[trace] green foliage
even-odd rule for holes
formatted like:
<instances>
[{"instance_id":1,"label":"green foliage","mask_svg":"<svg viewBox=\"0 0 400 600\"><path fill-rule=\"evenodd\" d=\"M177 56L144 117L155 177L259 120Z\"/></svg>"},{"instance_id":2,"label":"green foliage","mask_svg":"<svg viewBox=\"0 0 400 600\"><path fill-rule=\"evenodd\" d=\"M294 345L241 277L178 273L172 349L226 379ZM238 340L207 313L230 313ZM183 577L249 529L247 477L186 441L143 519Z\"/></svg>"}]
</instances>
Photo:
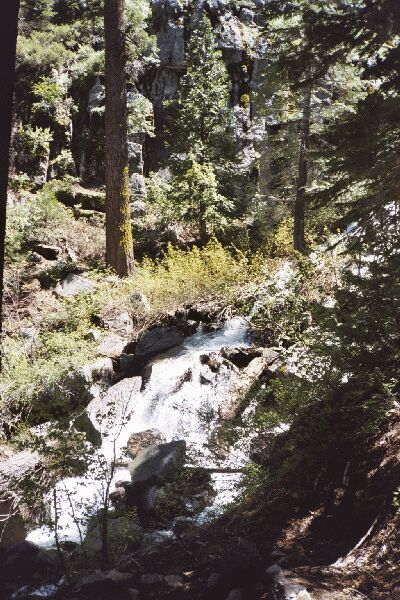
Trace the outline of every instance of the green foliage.
<instances>
[{"instance_id":1,"label":"green foliage","mask_svg":"<svg viewBox=\"0 0 400 600\"><path fill-rule=\"evenodd\" d=\"M243 94L240 98L240 104L242 108L247 109L250 107L251 100L249 94Z\"/></svg>"},{"instance_id":2,"label":"green foliage","mask_svg":"<svg viewBox=\"0 0 400 600\"><path fill-rule=\"evenodd\" d=\"M196 162L213 162L224 153L223 145L228 142L231 119L231 110L229 109L230 85L227 72L216 44L214 31L208 18L205 15L191 37L187 50L187 71L180 81L178 100L167 103L174 111L174 117L171 125L170 134L172 138L171 145L175 154L184 153L193 157Z\"/></svg>"},{"instance_id":3,"label":"green foliage","mask_svg":"<svg viewBox=\"0 0 400 600\"><path fill-rule=\"evenodd\" d=\"M62 86L58 80L42 78L40 81L34 84L32 90L34 94L39 100L32 105L32 113L39 113L50 118L55 123L63 127L67 127L71 119L71 111L73 106L72 99L66 96L66 81Z\"/></svg>"},{"instance_id":4,"label":"green foliage","mask_svg":"<svg viewBox=\"0 0 400 600\"><path fill-rule=\"evenodd\" d=\"M324 157L327 149L331 152L331 143L327 141L329 128L333 123L342 121L347 115L355 112L358 102L367 95L360 67L355 65L354 57L346 47L339 46L332 48L324 42L331 20L342 18L345 11L340 3L328 8L325 3L317 1L296 0L292 2L272 2L268 4L266 34L270 43L269 62L256 96L258 111L267 116L267 135L261 146L261 164L267 180L261 186L273 224L290 215L297 190L300 146L301 142L304 92L311 87L311 110L310 149L307 156L307 209L306 222L315 212L315 205L310 206L309 202L316 190L323 187L327 165Z\"/></svg>"},{"instance_id":5,"label":"green foliage","mask_svg":"<svg viewBox=\"0 0 400 600\"><path fill-rule=\"evenodd\" d=\"M170 200L181 219L188 222L197 224L199 231L199 236L202 237L202 228L204 228L208 234L214 234L222 230L225 226L227 222L226 217L233 208L233 203L218 192L218 185L213 167L211 163L199 164L194 159L187 171L180 177L176 177L172 182L173 190Z\"/></svg>"},{"instance_id":6,"label":"green foliage","mask_svg":"<svg viewBox=\"0 0 400 600\"><path fill-rule=\"evenodd\" d=\"M55 170L58 178L66 178L73 175L76 172L75 165L71 151L68 149L62 149L60 153L51 161L51 164Z\"/></svg>"},{"instance_id":7,"label":"green foliage","mask_svg":"<svg viewBox=\"0 0 400 600\"><path fill-rule=\"evenodd\" d=\"M32 241L45 238L45 231L51 229L52 233L56 227L65 227L68 220L68 212L57 200L51 185L46 185L36 196L23 202L17 204L9 208L8 212L6 230L6 257L10 260L14 260L18 259L26 246Z\"/></svg>"},{"instance_id":8,"label":"green foliage","mask_svg":"<svg viewBox=\"0 0 400 600\"><path fill-rule=\"evenodd\" d=\"M34 424L64 417L89 400L88 384L83 375L79 373L79 369L90 356L90 342L84 341L82 331L76 331L71 333L60 332L44 333L31 345L16 337L7 337L4 342L3 351L5 357L0 384L1 394L0 412L4 415L10 414Z\"/></svg>"},{"instance_id":9,"label":"green foliage","mask_svg":"<svg viewBox=\"0 0 400 600\"><path fill-rule=\"evenodd\" d=\"M22 0L20 7L20 29L24 30L41 29L47 21L53 16L53 0Z\"/></svg>"},{"instance_id":10,"label":"green foliage","mask_svg":"<svg viewBox=\"0 0 400 600\"><path fill-rule=\"evenodd\" d=\"M147 98L140 94L138 94L128 100L128 135L143 134L154 138L153 108L152 104Z\"/></svg>"},{"instance_id":11,"label":"green foliage","mask_svg":"<svg viewBox=\"0 0 400 600\"><path fill-rule=\"evenodd\" d=\"M28 69L36 74L50 74L52 68L60 70L63 65L74 59L74 51L77 45L74 30L67 25L54 25L44 31L32 31L29 36L19 36L17 46L17 72Z\"/></svg>"},{"instance_id":12,"label":"green foliage","mask_svg":"<svg viewBox=\"0 0 400 600\"><path fill-rule=\"evenodd\" d=\"M9 177L9 188L15 192L27 191L31 191L32 187L33 187L31 179L26 173L16 173Z\"/></svg>"},{"instance_id":13,"label":"green foliage","mask_svg":"<svg viewBox=\"0 0 400 600\"><path fill-rule=\"evenodd\" d=\"M21 123L18 128L18 132L16 137L15 144L16 149L20 151L38 158L45 158L48 156L50 149L50 145L53 139L53 134L49 128L35 127L29 127L31 126L24 127Z\"/></svg>"}]
</instances>

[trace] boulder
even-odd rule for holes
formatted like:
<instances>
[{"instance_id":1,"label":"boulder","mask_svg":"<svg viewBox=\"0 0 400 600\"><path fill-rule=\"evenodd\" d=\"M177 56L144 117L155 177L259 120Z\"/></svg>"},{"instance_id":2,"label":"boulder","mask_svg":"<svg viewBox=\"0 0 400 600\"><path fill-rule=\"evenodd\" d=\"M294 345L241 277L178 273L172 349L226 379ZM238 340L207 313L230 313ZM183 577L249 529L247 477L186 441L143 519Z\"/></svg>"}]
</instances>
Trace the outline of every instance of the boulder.
<instances>
[{"instance_id":1,"label":"boulder","mask_svg":"<svg viewBox=\"0 0 400 600\"><path fill-rule=\"evenodd\" d=\"M145 363L144 359L142 359L132 354L123 353L117 358L116 365L116 369L118 373L125 377L129 377L142 375L143 368Z\"/></svg>"},{"instance_id":2,"label":"boulder","mask_svg":"<svg viewBox=\"0 0 400 600\"><path fill-rule=\"evenodd\" d=\"M168 586L174 588L178 588L183 586L183 580L181 576L173 574L169 575L165 575L165 581Z\"/></svg>"},{"instance_id":3,"label":"boulder","mask_svg":"<svg viewBox=\"0 0 400 600\"><path fill-rule=\"evenodd\" d=\"M155 573L150 574L149 572L149 574L145 574L141 575L141 580L142 584L147 585L153 585L160 584L164 582L164 578L162 575Z\"/></svg>"},{"instance_id":4,"label":"boulder","mask_svg":"<svg viewBox=\"0 0 400 600\"><path fill-rule=\"evenodd\" d=\"M79 294L87 294L95 292L95 286L92 281L80 275L69 273L65 278L55 289L55 292L58 297L70 297L75 296Z\"/></svg>"},{"instance_id":5,"label":"boulder","mask_svg":"<svg viewBox=\"0 0 400 600\"><path fill-rule=\"evenodd\" d=\"M136 309L143 310L147 313L151 308L150 303L146 295L139 291L135 291L137 292L133 292L130 296L129 299L133 306L134 311Z\"/></svg>"},{"instance_id":6,"label":"boulder","mask_svg":"<svg viewBox=\"0 0 400 600\"><path fill-rule=\"evenodd\" d=\"M279 565L275 564L266 569L266 577L270 584L270 589L273 600L310 600L310 596L304 586L292 581L286 577L283 571Z\"/></svg>"},{"instance_id":7,"label":"boulder","mask_svg":"<svg viewBox=\"0 0 400 600\"><path fill-rule=\"evenodd\" d=\"M48 552L42 550L34 544L25 540L10 548L2 557L0 572L0 580L7 581L12 581L21 577L28 578L33 575L49 573L54 570L55 566L54 555Z\"/></svg>"},{"instance_id":8,"label":"boulder","mask_svg":"<svg viewBox=\"0 0 400 600\"><path fill-rule=\"evenodd\" d=\"M120 334L113 331L110 331L103 339L97 348L97 351L99 355L107 357L116 358L120 356L123 352L129 341L127 338Z\"/></svg>"},{"instance_id":9,"label":"boulder","mask_svg":"<svg viewBox=\"0 0 400 600\"><path fill-rule=\"evenodd\" d=\"M74 184L68 191L62 190L57 193L58 199L65 204L69 206L74 206L78 205L81 209L101 212L105 212L105 193L95 189L87 189L78 184Z\"/></svg>"},{"instance_id":10,"label":"boulder","mask_svg":"<svg viewBox=\"0 0 400 600\"><path fill-rule=\"evenodd\" d=\"M42 257L48 260L57 260L61 254L62 250L59 246L43 244L35 244L34 251Z\"/></svg>"},{"instance_id":11,"label":"boulder","mask_svg":"<svg viewBox=\"0 0 400 600\"><path fill-rule=\"evenodd\" d=\"M184 465L186 457L186 441L171 441L173 442L148 447L140 451L134 460L130 462L128 466L131 476L131 484L149 485L160 480L174 480Z\"/></svg>"},{"instance_id":12,"label":"boulder","mask_svg":"<svg viewBox=\"0 0 400 600\"><path fill-rule=\"evenodd\" d=\"M128 311L124 310L125 311L115 311L109 314L102 319L104 326L108 329L117 333L124 334L131 334L133 331L133 320Z\"/></svg>"},{"instance_id":13,"label":"boulder","mask_svg":"<svg viewBox=\"0 0 400 600\"><path fill-rule=\"evenodd\" d=\"M107 357L102 357L104 358L99 358L96 362L82 367L81 371L85 379L89 383L100 381L111 381L113 377L114 371L113 362L111 358Z\"/></svg>"},{"instance_id":14,"label":"boulder","mask_svg":"<svg viewBox=\"0 0 400 600\"><path fill-rule=\"evenodd\" d=\"M243 400L255 381L261 377L267 367L276 357L272 358L273 354L267 349L262 355L252 359L248 366L244 368L240 375L239 379L229 401L220 407L219 413L221 420L232 420L239 412Z\"/></svg>"},{"instance_id":15,"label":"boulder","mask_svg":"<svg viewBox=\"0 0 400 600\"><path fill-rule=\"evenodd\" d=\"M120 517L108 519L108 541L111 554L116 555L125 551L124 545L138 543L142 539L143 531L140 525L132 519L131 515L127 515ZM99 524L88 532L84 540L84 549L87 556L93 558L100 556L102 551L102 530Z\"/></svg>"},{"instance_id":16,"label":"boulder","mask_svg":"<svg viewBox=\"0 0 400 600\"><path fill-rule=\"evenodd\" d=\"M89 404L86 409L89 416L95 427L106 435L111 435L117 432L122 422L125 422L129 416L131 404L135 397L140 392L141 382L141 377L125 378L109 388L106 394L94 398Z\"/></svg>"},{"instance_id":17,"label":"boulder","mask_svg":"<svg viewBox=\"0 0 400 600\"><path fill-rule=\"evenodd\" d=\"M83 577L76 584L75 592L79 594L79 598L84 598L88 600L107 600L110 598L117 598L120 600L129 600L130 596L129 591L127 587L132 580L132 573L123 573L114 569L106 572L98 571L94 573Z\"/></svg>"},{"instance_id":18,"label":"boulder","mask_svg":"<svg viewBox=\"0 0 400 600\"><path fill-rule=\"evenodd\" d=\"M78 431L84 433L87 440L89 442L95 447L100 447L102 442L101 434L97 431L85 410L81 414L76 417L72 424L73 427Z\"/></svg>"},{"instance_id":19,"label":"boulder","mask_svg":"<svg viewBox=\"0 0 400 600\"><path fill-rule=\"evenodd\" d=\"M154 428L139 432L133 433L130 436L127 443L127 454L132 458L136 457L139 452L150 446L153 446L165 443L167 442L165 435L159 430Z\"/></svg>"},{"instance_id":20,"label":"boulder","mask_svg":"<svg viewBox=\"0 0 400 600\"><path fill-rule=\"evenodd\" d=\"M185 337L181 329L175 326L159 326L145 333L139 340L136 347L136 356L146 358L150 358L182 343Z\"/></svg>"},{"instance_id":21,"label":"boulder","mask_svg":"<svg viewBox=\"0 0 400 600\"><path fill-rule=\"evenodd\" d=\"M254 358L262 356L263 352L263 348L246 348L228 347L224 347L221 351L221 355L232 363L239 368L243 368L248 366L248 365Z\"/></svg>"}]
</instances>

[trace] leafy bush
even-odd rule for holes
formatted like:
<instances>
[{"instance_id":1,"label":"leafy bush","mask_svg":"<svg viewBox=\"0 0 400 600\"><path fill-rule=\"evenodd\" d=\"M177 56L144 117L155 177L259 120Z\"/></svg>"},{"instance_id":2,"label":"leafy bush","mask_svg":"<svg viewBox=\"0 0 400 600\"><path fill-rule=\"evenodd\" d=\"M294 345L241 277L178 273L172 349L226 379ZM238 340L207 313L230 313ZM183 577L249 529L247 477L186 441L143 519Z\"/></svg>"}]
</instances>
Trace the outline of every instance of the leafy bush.
<instances>
[{"instance_id":1,"label":"leafy bush","mask_svg":"<svg viewBox=\"0 0 400 600\"><path fill-rule=\"evenodd\" d=\"M6 257L10 260L17 260L26 246L30 242L39 239L47 241L45 232L51 228L52 232L56 227L65 226L68 219L68 214L64 207L56 200L54 193L50 186L46 186L33 198L17 204L9 209L7 218L6 233Z\"/></svg>"},{"instance_id":2,"label":"leafy bush","mask_svg":"<svg viewBox=\"0 0 400 600\"><path fill-rule=\"evenodd\" d=\"M67 416L73 409L83 405L89 401L88 385L84 377L78 371L90 355L90 342L84 340L82 331L44 333L32 342L27 342L18 337L6 337L3 346L3 368L0 382L1 396L0 412L2 420L8 421L8 416L20 418L34 424Z\"/></svg>"},{"instance_id":3,"label":"leafy bush","mask_svg":"<svg viewBox=\"0 0 400 600\"><path fill-rule=\"evenodd\" d=\"M27 174L22 172L23 173L17 173L9 177L9 186L12 191L16 192L27 191L31 191L33 185L31 179Z\"/></svg>"}]
</instances>

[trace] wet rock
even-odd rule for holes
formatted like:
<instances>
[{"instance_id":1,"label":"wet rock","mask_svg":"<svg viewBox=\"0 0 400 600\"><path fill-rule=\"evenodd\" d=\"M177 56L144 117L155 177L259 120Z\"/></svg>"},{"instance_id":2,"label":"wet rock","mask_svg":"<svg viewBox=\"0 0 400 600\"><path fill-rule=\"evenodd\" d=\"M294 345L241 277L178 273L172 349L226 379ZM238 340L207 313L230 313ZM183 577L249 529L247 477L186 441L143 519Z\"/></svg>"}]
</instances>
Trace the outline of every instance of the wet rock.
<instances>
[{"instance_id":1,"label":"wet rock","mask_svg":"<svg viewBox=\"0 0 400 600\"><path fill-rule=\"evenodd\" d=\"M38 244L34 246L34 251L42 257L48 260L57 260L61 254L62 250L59 246L43 244Z\"/></svg>"},{"instance_id":2,"label":"wet rock","mask_svg":"<svg viewBox=\"0 0 400 600\"><path fill-rule=\"evenodd\" d=\"M167 575L165 576L165 580L168 586L173 588L177 588L182 587L183 583L183 578L178 575L170 574L172 575Z\"/></svg>"},{"instance_id":3,"label":"wet rock","mask_svg":"<svg viewBox=\"0 0 400 600\"><path fill-rule=\"evenodd\" d=\"M102 438L100 432L97 431L85 410L73 421L72 426L78 431L84 433L87 440L95 447L100 447L102 442Z\"/></svg>"},{"instance_id":4,"label":"wet rock","mask_svg":"<svg viewBox=\"0 0 400 600\"><path fill-rule=\"evenodd\" d=\"M153 370L153 365L152 363L148 363L144 368L141 374L142 378L142 382L141 389L142 392L146 389L151 379L152 374Z\"/></svg>"},{"instance_id":5,"label":"wet rock","mask_svg":"<svg viewBox=\"0 0 400 600\"><path fill-rule=\"evenodd\" d=\"M157 481L161 479L166 480L173 480L183 467L186 456L186 441L174 441L169 443L146 448L139 452L134 460L129 463L128 467L131 474L131 484L149 484Z\"/></svg>"},{"instance_id":6,"label":"wet rock","mask_svg":"<svg viewBox=\"0 0 400 600\"><path fill-rule=\"evenodd\" d=\"M220 407L219 413L221 420L232 420L239 412L243 399L248 392L255 381L261 377L267 365L268 355L266 358L262 355L253 359L243 370L232 394L230 400Z\"/></svg>"},{"instance_id":7,"label":"wet rock","mask_svg":"<svg viewBox=\"0 0 400 600\"><path fill-rule=\"evenodd\" d=\"M40 574L44 575L54 571L56 564L54 554L42 550L33 543L26 541L22 541L12 547L3 555L0 570L0 580L7 581L12 581L18 578L28 578L34 574Z\"/></svg>"},{"instance_id":8,"label":"wet rock","mask_svg":"<svg viewBox=\"0 0 400 600\"><path fill-rule=\"evenodd\" d=\"M184 340L184 335L180 328L173 326L160 326L151 330L142 336L139 340L136 347L136 355L145 358L150 358L162 352L181 344Z\"/></svg>"},{"instance_id":9,"label":"wet rock","mask_svg":"<svg viewBox=\"0 0 400 600\"><path fill-rule=\"evenodd\" d=\"M254 358L262 356L263 352L263 348L246 348L226 347L221 349L221 355L232 363L239 368L247 367Z\"/></svg>"},{"instance_id":10,"label":"wet rock","mask_svg":"<svg viewBox=\"0 0 400 600\"><path fill-rule=\"evenodd\" d=\"M95 292L95 285L88 279L80 275L77 275L73 273L69 273L61 283L56 286L55 292L58 297L70 297L75 296L79 294L89 294Z\"/></svg>"},{"instance_id":11,"label":"wet rock","mask_svg":"<svg viewBox=\"0 0 400 600\"><path fill-rule=\"evenodd\" d=\"M99 431L103 431L105 434L109 434L117 428L129 417L129 404L140 391L141 381L141 377L133 377L124 379L109 388L105 395L94 398L89 404L86 409L92 422Z\"/></svg>"},{"instance_id":12,"label":"wet rock","mask_svg":"<svg viewBox=\"0 0 400 600\"><path fill-rule=\"evenodd\" d=\"M125 488L121 486L116 485L116 489L110 493L110 498L111 502L115 505L121 505L125 502L126 496Z\"/></svg>"},{"instance_id":13,"label":"wet rock","mask_svg":"<svg viewBox=\"0 0 400 600\"><path fill-rule=\"evenodd\" d=\"M92 574L82 577L77 583L75 590L79 595L80 598L84 598L88 600L108 600L116 596L120 600L129 600L129 594L127 586L132 579L132 574L128 573L123 573L116 570L111 570L106 572L98 571Z\"/></svg>"},{"instance_id":14,"label":"wet rock","mask_svg":"<svg viewBox=\"0 0 400 600\"><path fill-rule=\"evenodd\" d=\"M162 432L154 428L143 431L130 434L127 444L127 454L133 458L141 451L149 446L153 446L165 443L167 441L165 436Z\"/></svg>"},{"instance_id":15,"label":"wet rock","mask_svg":"<svg viewBox=\"0 0 400 600\"><path fill-rule=\"evenodd\" d=\"M310 596L303 586L296 583L291 582L290 579L287 579L282 569L279 565L275 564L266 569L266 577L270 584L270 591L274 600L309 600Z\"/></svg>"},{"instance_id":16,"label":"wet rock","mask_svg":"<svg viewBox=\"0 0 400 600\"><path fill-rule=\"evenodd\" d=\"M156 573L148 574L150 573L141 575L141 580L142 584L147 585L153 585L160 584L164 582L164 577L161 575Z\"/></svg>"},{"instance_id":17,"label":"wet rock","mask_svg":"<svg viewBox=\"0 0 400 600\"><path fill-rule=\"evenodd\" d=\"M132 354L122 353L117 359L117 365L116 369L121 375L130 377L142 375L143 380L143 370L144 360Z\"/></svg>"},{"instance_id":18,"label":"wet rock","mask_svg":"<svg viewBox=\"0 0 400 600\"><path fill-rule=\"evenodd\" d=\"M234 589L232 590L231 590L226 599L227 600L243 600L243 595L240 589Z\"/></svg>"}]
</instances>

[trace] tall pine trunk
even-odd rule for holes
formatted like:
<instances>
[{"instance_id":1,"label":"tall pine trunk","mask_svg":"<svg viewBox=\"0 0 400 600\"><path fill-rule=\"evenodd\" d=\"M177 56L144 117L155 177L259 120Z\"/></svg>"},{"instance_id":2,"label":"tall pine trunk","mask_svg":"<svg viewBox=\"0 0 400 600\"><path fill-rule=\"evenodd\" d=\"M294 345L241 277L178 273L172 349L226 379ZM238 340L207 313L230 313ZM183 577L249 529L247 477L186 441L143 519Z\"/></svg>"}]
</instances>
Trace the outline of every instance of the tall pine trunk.
<instances>
[{"instance_id":1,"label":"tall pine trunk","mask_svg":"<svg viewBox=\"0 0 400 600\"><path fill-rule=\"evenodd\" d=\"M305 216L306 194L306 189L308 181L309 169L310 130L311 112L312 81L311 80L306 83L303 94L302 118L301 122L300 143L297 183L296 190L296 195L294 209L294 222L293 241L294 249L302 253L306 253L305 232Z\"/></svg>"},{"instance_id":2,"label":"tall pine trunk","mask_svg":"<svg viewBox=\"0 0 400 600\"><path fill-rule=\"evenodd\" d=\"M5 235L8 180L9 162L9 153L11 134L13 94L15 71L15 61L19 4L19 0L13 0L3 7L0 28L0 51L1 61L0 82L1 86L0 101L0 215L0 335L2 330L2 310L4 267Z\"/></svg>"},{"instance_id":3,"label":"tall pine trunk","mask_svg":"<svg viewBox=\"0 0 400 600\"><path fill-rule=\"evenodd\" d=\"M132 230L130 219L128 158L127 137L127 95L125 75L125 0L105 0L104 9L105 43L105 150L106 172L106 261L121 277L132 273L134 264Z\"/></svg>"}]
</instances>

